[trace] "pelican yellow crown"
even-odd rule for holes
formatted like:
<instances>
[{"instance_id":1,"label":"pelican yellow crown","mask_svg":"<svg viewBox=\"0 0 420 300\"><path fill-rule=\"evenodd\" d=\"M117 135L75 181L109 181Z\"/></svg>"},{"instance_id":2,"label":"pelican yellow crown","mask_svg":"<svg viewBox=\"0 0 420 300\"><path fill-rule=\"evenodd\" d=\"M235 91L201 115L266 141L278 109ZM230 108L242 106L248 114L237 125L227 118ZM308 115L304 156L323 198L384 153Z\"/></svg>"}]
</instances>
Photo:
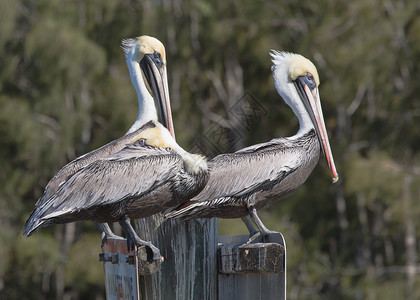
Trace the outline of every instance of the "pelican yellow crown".
<instances>
[{"instance_id":1,"label":"pelican yellow crown","mask_svg":"<svg viewBox=\"0 0 420 300\"><path fill-rule=\"evenodd\" d=\"M166 53L164 45L157 39L150 36L144 35L139 37L123 39L121 46L127 58L140 62L146 54L154 54L156 51L160 54L163 61L166 66Z\"/></svg>"},{"instance_id":2,"label":"pelican yellow crown","mask_svg":"<svg viewBox=\"0 0 420 300\"><path fill-rule=\"evenodd\" d=\"M138 52L142 57L146 54L153 54L156 50L156 52L160 53L161 56L164 63L166 64L166 54L164 45L157 39L153 37L145 35L144 35L137 38L138 42Z\"/></svg>"},{"instance_id":3,"label":"pelican yellow crown","mask_svg":"<svg viewBox=\"0 0 420 300\"><path fill-rule=\"evenodd\" d=\"M312 74L315 80L317 86L319 86L320 82L317 70L314 64L308 59L298 54L290 54L291 56L290 61L289 72L289 76L292 81L296 80L299 76L304 76L308 73Z\"/></svg>"}]
</instances>

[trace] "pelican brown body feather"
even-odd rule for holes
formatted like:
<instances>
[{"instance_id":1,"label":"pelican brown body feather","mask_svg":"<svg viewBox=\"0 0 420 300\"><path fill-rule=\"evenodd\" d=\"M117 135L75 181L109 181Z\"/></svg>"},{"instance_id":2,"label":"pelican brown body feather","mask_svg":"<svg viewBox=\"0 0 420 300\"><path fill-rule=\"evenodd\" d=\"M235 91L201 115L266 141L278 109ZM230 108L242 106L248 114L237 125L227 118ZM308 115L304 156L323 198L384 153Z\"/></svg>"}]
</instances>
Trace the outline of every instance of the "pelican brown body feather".
<instances>
[{"instance_id":1,"label":"pelican brown body feather","mask_svg":"<svg viewBox=\"0 0 420 300\"><path fill-rule=\"evenodd\" d=\"M103 146L86 154L79 157L68 163L59 170L49 182L45 188L44 193L42 196L37 202L33 211L27 220L24 227L24 234L27 235L27 233L36 221L36 216L34 213L41 208L45 206L46 202L50 199L69 178L82 168L95 161L115 153L122 149L141 131L153 125L151 121L142 127L131 133L114 140Z\"/></svg>"},{"instance_id":2,"label":"pelican brown body feather","mask_svg":"<svg viewBox=\"0 0 420 300\"><path fill-rule=\"evenodd\" d=\"M141 128L121 139L117 144L125 142L120 151L87 163L62 183L56 192L46 200L39 201L26 224L24 234L29 236L35 230L54 224L71 222L81 220L90 220L98 222L111 222L120 221L123 215L131 219L146 217L182 203L199 193L205 185L208 179L208 173L206 168L200 168L198 172L190 172L182 156L171 149L148 146L141 138L131 144L129 140L146 130L158 126L153 122L149 122Z\"/></svg>"},{"instance_id":3,"label":"pelican brown body feather","mask_svg":"<svg viewBox=\"0 0 420 300\"><path fill-rule=\"evenodd\" d=\"M315 131L313 129L298 140L291 140L287 138L275 139L266 144L247 148L231 154L222 154L209 161L210 177L206 186L200 194L165 215L170 218L208 218L212 217L229 218L243 217L249 214L249 207L253 206L258 209L268 206L272 202L285 198L302 185L315 167L319 160L320 146Z\"/></svg>"}]
</instances>

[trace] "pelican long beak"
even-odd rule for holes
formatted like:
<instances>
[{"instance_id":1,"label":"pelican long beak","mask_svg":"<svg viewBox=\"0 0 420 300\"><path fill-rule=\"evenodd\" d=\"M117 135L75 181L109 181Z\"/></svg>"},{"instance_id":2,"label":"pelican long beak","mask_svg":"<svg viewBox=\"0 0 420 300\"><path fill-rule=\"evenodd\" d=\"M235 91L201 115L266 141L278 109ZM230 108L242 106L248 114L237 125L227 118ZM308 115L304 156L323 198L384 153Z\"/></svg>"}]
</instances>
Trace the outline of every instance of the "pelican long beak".
<instances>
[{"instance_id":1,"label":"pelican long beak","mask_svg":"<svg viewBox=\"0 0 420 300\"><path fill-rule=\"evenodd\" d=\"M162 122L162 123L170 132L173 138L175 138L174 128L173 123L170 102L166 65L162 60L160 56L156 57L152 54L146 54L140 62L140 66L145 76L155 100L156 107L158 107Z\"/></svg>"},{"instance_id":2,"label":"pelican long beak","mask_svg":"<svg viewBox=\"0 0 420 300\"><path fill-rule=\"evenodd\" d=\"M320 99L319 92L317 87L311 88L307 85L305 81L302 77L298 77L295 82L296 87L299 94L310 116L313 123L325 158L326 158L327 164L332 176L332 183L338 182L339 178L334 161L326 129L323 115L321 105Z\"/></svg>"}]
</instances>

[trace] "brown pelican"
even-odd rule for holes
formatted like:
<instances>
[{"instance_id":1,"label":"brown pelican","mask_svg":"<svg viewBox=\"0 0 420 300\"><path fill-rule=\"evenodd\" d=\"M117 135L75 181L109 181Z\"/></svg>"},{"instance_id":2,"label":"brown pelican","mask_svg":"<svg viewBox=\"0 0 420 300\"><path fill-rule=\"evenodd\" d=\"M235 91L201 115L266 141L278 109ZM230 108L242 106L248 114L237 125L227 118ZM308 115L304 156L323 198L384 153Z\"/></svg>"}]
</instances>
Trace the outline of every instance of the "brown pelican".
<instances>
[{"instance_id":1,"label":"brown pelican","mask_svg":"<svg viewBox=\"0 0 420 300\"><path fill-rule=\"evenodd\" d=\"M131 227L130 219L148 216L186 200L199 192L205 184L207 177L207 168L205 160L200 156L190 154L177 145L173 137L173 129L167 84L165 50L163 46L157 39L145 36L134 39L127 39L122 42L132 82L138 94L139 106L139 116L126 135L96 150L82 156L63 167L48 184L43 195L37 203L35 208L25 225L24 234L29 236L36 230L52 224L70 222L83 219L87 219L99 222L109 222L120 221L127 235L127 242L129 249L134 244L149 246L155 259L160 257L159 250L151 244L140 239ZM153 92L165 125L170 131L157 122L157 114L153 98L149 91ZM113 235L107 224L103 223L102 228L106 236Z\"/></svg>"},{"instance_id":2,"label":"brown pelican","mask_svg":"<svg viewBox=\"0 0 420 300\"><path fill-rule=\"evenodd\" d=\"M318 89L319 79L317 71L312 62L300 55L273 51L271 55L273 64L272 69L276 89L297 116L299 120L300 128L295 136L284 138L276 138L268 142L251 146L230 154L220 154L208 163L210 171L210 178L205 188L194 198L166 213L166 218L181 218L185 219L218 217L223 218L234 218L241 217L245 223L252 237L255 230L247 217L248 213L257 226L262 237L270 232L259 219L256 210L267 206L274 201L284 198L289 195L305 182L318 162L321 148L333 178L333 183L339 179L335 166L324 122Z\"/></svg>"}]
</instances>

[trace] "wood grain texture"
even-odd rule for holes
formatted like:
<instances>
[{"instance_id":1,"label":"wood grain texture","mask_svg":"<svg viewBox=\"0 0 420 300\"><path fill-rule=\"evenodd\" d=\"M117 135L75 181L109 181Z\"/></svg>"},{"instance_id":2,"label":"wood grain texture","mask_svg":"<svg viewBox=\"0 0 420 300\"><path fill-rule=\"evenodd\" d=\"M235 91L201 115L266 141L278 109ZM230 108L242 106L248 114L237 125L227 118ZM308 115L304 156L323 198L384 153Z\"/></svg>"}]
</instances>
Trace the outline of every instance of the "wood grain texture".
<instances>
[{"instance_id":1,"label":"wood grain texture","mask_svg":"<svg viewBox=\"0 0 420 300\"><path fill-rule=\"evenodd\" d=\"M250 244L245 244L241 245L233 244L223 244L218 246L218 268L220 273L228 274L243 273L278 273L283 271L283 258L284 250L283 246L277 243L254 243Z\"/></svg>"},{"instance_id":2,"label":"wood grain texture","mask_svg":"<svg viewBox=\"0 0 420 300\"><path fill-rule=\"evenodd\" d=\"M228 253L227 257L218 257L219 262L224 261L226 265L219 265L218 284L218 300L272 300L282 300L286 299L286 247L283 236L279 233L269 234L267 243L257 243L253 245L246 245L249 236L245 235L239 236L219 236L219 254ZM222 270L230 270L229 273L223 273L219 271Z\"/></svg>"},{"instance_id":3,"label":"wood grain texture","mask_svg":"<svg viewBox=\"0 0 420 300\"><path fill-rule=\"evenodd\" d=\"M168 220L164 221L161 213L148 218L135 220L135 225L136 231L141 238L150 241L159 248L164 259L159 269L156 273L140 277L141 300L157 300L172 299L176 300L205 299L212 300L217 299L217 240L218 224L217 219L201 219L185 221L177 220Z\"/></svg>"}]
</instances>

